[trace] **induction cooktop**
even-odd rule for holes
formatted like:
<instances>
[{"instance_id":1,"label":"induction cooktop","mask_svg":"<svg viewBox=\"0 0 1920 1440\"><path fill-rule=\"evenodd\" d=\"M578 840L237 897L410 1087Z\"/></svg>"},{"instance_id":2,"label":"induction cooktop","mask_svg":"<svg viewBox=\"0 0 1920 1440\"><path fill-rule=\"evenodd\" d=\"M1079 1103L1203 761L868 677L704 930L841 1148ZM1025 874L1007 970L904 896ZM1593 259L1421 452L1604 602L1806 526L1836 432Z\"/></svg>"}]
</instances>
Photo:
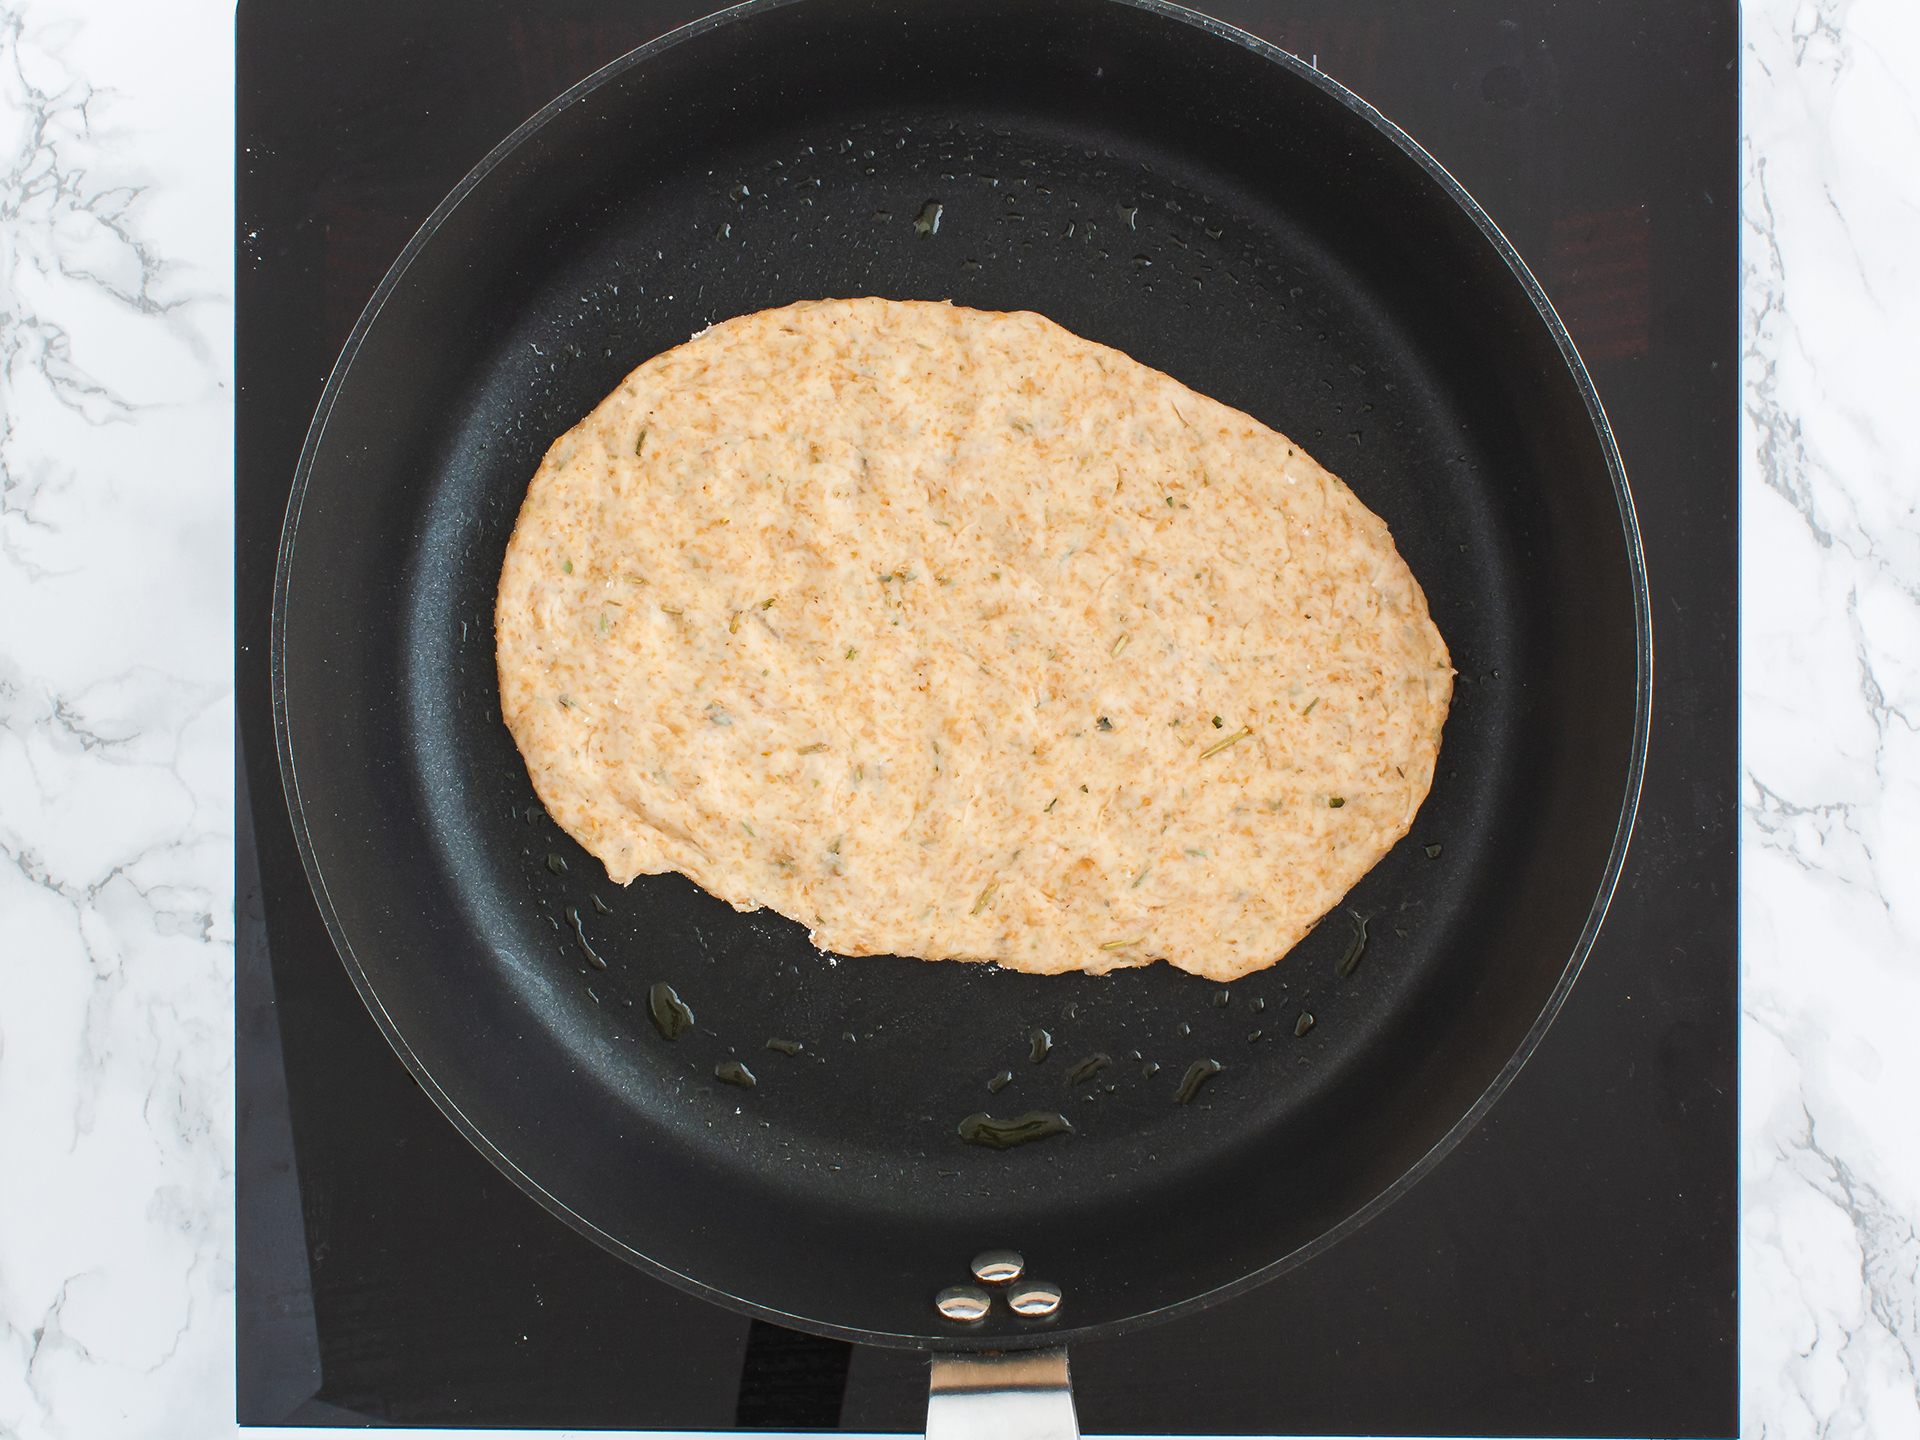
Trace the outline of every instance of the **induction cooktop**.
<instances>
[{"instance_id":1,"label":"induction cooktop","mask_svg":"<svg viewBox=\"0 0 1920 1440\"><path fill-rule=\"evenodd\" d=\"M1072 1349L1077 1403L1086 1433L1727 1435L1736 1424L1736 904L1737 11L1733 5L1480 0L1444 7L1401 0L1214 0L1200 8L1295 53L1364 96L1428 148L1486 208L1546 286L1593 373L1634 486L1653 597L1656 664L1652 739L1636 835L1607 924L1551 1034L1491 1115L1434 1173L1355 1237L1260 1289L1198 1315ZM333 951L305 883L280 787L268 698L267 637L276 547L301 443L327 374L363 305L416 226L486 150L550 98L617 56L705 13L699 0L242 1L238 15L237 451L239 1417L242 1423L663 1429L816 1428L917 1433L925 1417L926 1361L749 1322L624 1266L554 1219L489 1166L435 1109L382 1039Z\"/></svg>"}]
</instances>

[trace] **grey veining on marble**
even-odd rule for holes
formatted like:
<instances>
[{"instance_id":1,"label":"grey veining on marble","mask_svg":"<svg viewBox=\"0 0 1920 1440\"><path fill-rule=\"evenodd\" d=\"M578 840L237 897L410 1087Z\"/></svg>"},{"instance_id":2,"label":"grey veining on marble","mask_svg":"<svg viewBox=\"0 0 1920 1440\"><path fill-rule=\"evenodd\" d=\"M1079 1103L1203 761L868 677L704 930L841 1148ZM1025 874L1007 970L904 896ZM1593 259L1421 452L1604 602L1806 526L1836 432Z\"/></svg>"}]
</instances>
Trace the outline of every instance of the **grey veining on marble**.
<instances>
[{"instance_id":1,"label":"grey veining on marble","mask_svg":"<svg viewBox=\"0 0 1920 1440\"><path fill-rule=\"evenodd\" d=\"M231 417L232 7L196 0L0 0L0 863L0 1437L208 1436L233 1426ZM1744 9L1743 884L1743 1431L1754 1436L1920 1437L1920 646L1920 4L1911 0L1757 0Z\"/></svg>"}]
</instances>

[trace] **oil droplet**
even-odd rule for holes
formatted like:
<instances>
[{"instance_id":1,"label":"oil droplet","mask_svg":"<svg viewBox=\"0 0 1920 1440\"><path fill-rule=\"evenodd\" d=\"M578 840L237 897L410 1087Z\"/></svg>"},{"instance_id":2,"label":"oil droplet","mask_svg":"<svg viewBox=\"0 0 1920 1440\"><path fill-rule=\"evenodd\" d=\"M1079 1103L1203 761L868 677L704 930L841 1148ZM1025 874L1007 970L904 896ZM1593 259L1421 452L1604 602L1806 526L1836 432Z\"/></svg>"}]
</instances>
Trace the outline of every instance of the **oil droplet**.
<instances>
[{"instance_id":1,"label":"oil droplet","mask_svg":"<svg viewBox=\"0 0 1920 1440\"><path fill-rule=\"evenodd\" d=\"M595 912L603 916L608 916L614 913L611 907L596 894L591 896L592 902Z\"/></svg>"},{"instance_id":2,"label":"oil droplet","mask_svg":"<svg viewBox=\"0 0 1920 1440\"><path fill-rule=\"evenodd\" d=\"M1138 1062L1143 1058L1141 1052L1136 1049L1128 1052L1127 1059L1133 1062Z\"/></svg>"},{"instance_id":3,"label":"oil droplet","mask_svg":"<svg viewBox=\"0 0 1920 1440\"><path fill-rule=\"evenodd\" d=\"M1429 859L1439 859L1442 853L1442 845L1437 843L1429 844L1424 847L1425 853Z\"/></svg>"},{"instance_id":4,"label":"oil droplet","mask_svg":"<svg viewBox=\"0 0 1920 1440\"><path fill-rule=\"evenodd\" d=\"M1044 1062L1052 1047L1052 1037L1047 1030L1037 1027L1030 1032L1030 1062L1036 1064Z\"/></svg>"},{"instance_id":5,"label":"oil droplet","mask_svg":"<svg viewBox=\"0 0 1920 1440\"><path fill-rule=\"evenodd\" d=\"M1157 1073L1161 1068L1158 1062L1147 1061L1142 1072L1144 1076L1150 1077Z\"/></svg>"},{"instance_id":6,"label":"oil droplet","mask_svg":"<svg viewBox=\"0 0 1920 1440\"><path fill-rule=\"evenodd\" d=\"M1070 1086L1079 1084L1095 1075L1112 1064L1111 1057L1104 1053L1095 1053L1078 1062L1069 1069L1067 1079Z\"/></svg>"},{"instance_id":7,"label":"oil droplet","mask_svg":"<svg viewBox=\"0 0 1920 1440\"><path fill-rule=\"evenodd\" d=\"M1000 1150L1009 1149L1056 1135L1073 1133L1073 1127L1065 1117L1057 1113L1030 1112L1009 1120L998 1120L984 1113L972 1114L961 1121L957 1128L960 1138L967 1143Z\"/></svg>"},{"instance_id":8,"label":"oil droplet","mask_svg":"<svg viewBox=\"0 0 1920 1440\"><path fill-rule=\"evenodd\" d=\"M1357 911L1348 911L1355 932L1349 947L1336 966L1337 977L1345 978L1351 975L1359 964L1367 943L1367 925L1370 917L1361 916Z\"/></svg>"},{"instance_id":9,"label":"oil droplet","mask_svg":"<svg viewBox=\"0 0 1920 1440\"><path fill-rule=\"evenodd\" d=\"M660 981L650 988L648 1000L649 1013L655 1027L665 1040L675 1040L694 1025L694 1014L688 1005L680 998L671 985Z\"/></svg>"},{"instance_id":10,"label":"oil droplet","mask_svg":"<svg viewBox=\"0 0 1920 1440\"><path fill-rule=\"evenodd\" d=\"M991 1093L997 1094L1013 1081L1014 1073L1010 1070L1004 1070L987 1081L987 1087Z\"/></svg>"},{"instance_id":11,"label":"oil droplet","mask_svg":"<svg viewBox=\"0 0 1920 1440\"><path fill-rule=\"evenodd\" d=\"M791 1056L801 1054L805 1046L797 1040L780 1038L769 1038L766 1042L764 1048Z\"/></svg>"},{"instance_id":12,"label":"oil droplet","mask_svg":"<svg viewBox=\"0 0 1920 1440\"><path fill-rule=\"evenodd\" d=\"M1186 1022L1182 1022L1178 1028L1177 1033L1180 1037L1185 1038L1191 1034L1191 1025Z\"/></svg>"},{"instance_id":13,"label":"oil droplet","mask_svg":"<svg viewBox=\"0 0 1920 1440\"><path fill-rule=\"evenodd\" d=\"M1294 1027L1294 1034L1298 1037L1304 1036L1314 1027L1315 1019L1311 1013L1303 1011L1298 1018Z\"/></svg>"},{"instance_id":14,"label":"oil droplet","mask_svg":"<svg viewBox=\"0 0 1920 1440\"><path fill-rule=\"evenodd\" d=\"M1263 1030L1256 1028L1249 1033L1247 1039L1250 1044L1258 1042L1263 1036Z\"/></svg>"},{"instance_id":15,"label":"oil droplet","mask_svg":"<svg viewBox=\"0 0 1920 1440\"><path fill-rule=\"evenodd\" d=\"M1216 1008L1225 1008L1231 1004L1231 995L1230 990L1224 988L1215 993L1213 1003Z\"/></svg>"},{"instance_id":16,"label":"oil droplet","mask_svg":"<svg viewBox=\"0 0 1920 1440\"><path fill-rule=\"evenodd\" d=\"M1064 1006L1061 1013L1063 1020L1073 1021L1077 1016L1077 1004L1070 1002Z\"/></svg>"},{"instance_id":17,"label":"oil droplet","mask_svg":"<svg viewBox=\"0 0 1920 1440\"><path fill-rule=\"evenodd\" d=\"M1221 1071L1223 1067L1215 1060L1205 1059L1194 1062L1188 1069L1175 1096L1176 1103L1189 1104L1204 1082Z\"/></svg>"},{"instance_id":18,"label":"oil droplet","mask_svg":"<svg viewBox=\"0 0 1920 1440\"><path fill-rule=\"evenodd\" d=\"M1252 1009L1256 1014L1264 1011L1266 1004L1265 998L1255 998L1252 1003Z\"/></svg>"},{"instance_id":19,"label":"oil droplet","mask_svg":"<svg viewBox=\"0 0 1920 1440\"><path fill-rule=\"evenodd\" d=\"M936 200L928 200L913 223L913 228L917 237L924 238L930 237L938 232L944 208L942 204Z\"/></svg>"},{"instance_id":20,"label":"oil droplet","mask_svg":"<svg viewBox=\"0 0 1920 1440\"><path fill-rule=\"evenodd\" d=\"M725 1083L745 1089L752 1089L757 1082L753 1074L744 1064L737 1060L727 1060L717 1065L714 1072L716 1078Z\"/></svg>"},{"instance_id":21,"label":"oil droplet","mask_svg":"<svg viewBox=\"0 0 1920 1440\"><path fill-rule=\"evenodd\" d=\"M568 918L580 949L587 960L594 968L603 970L607 968L607 963L593 948L585 936L577 910L569 906Z\"/></svg>"},{"instance_id":22,"label":"oil droplet","mask_svg":"<svg viewBox=\"0 0 1920 1440\"><path fill-rule=\"evenodd\" d=\"M564 857L554 853L549 853L545 858L546 868L553 874L557 876L563 876L567 874L568 868L567 862Z\"/></svg>"}]
</instances>

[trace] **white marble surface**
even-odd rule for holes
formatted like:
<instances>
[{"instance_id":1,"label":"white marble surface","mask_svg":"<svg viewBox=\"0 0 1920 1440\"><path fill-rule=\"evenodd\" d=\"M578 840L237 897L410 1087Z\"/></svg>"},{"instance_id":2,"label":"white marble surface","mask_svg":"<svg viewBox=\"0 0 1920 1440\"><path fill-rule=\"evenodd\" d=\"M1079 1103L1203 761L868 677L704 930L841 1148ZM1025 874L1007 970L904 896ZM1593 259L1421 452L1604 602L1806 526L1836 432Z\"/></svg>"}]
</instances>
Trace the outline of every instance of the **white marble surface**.
<instances>
[{"instance_id":1,"label":"white marble surface","mask_svg":"<svg viewBox=\"0 0 1920 1440\"><path fill-rule=\"evenodd\" d=\"M1745 194L1746 425L1743 488L1743 1410L1749 1434L1920 1437L1920 868L1920 302L1920 9L1908 0L1859 0L1855 3L1764 4L1747 12Z\"/></svg>"},{"instance_id":2,"label":"white marble surface","mask_svg":"<svg viewBox=\"0 0 1920 1440\"><path fill-rule=\"evenodd\" d=\"M231 676L231 7L208 0L0 0L0 856L0 1437L211 1436L233 1429ZM1758 0L1744 12L1746 419L1743 483L1743 1431L1750 1435L1920 1437L1920 591L1920 5L1913 0Z\"/></svg>"},{"instance_id":3,"label":"white marble surface","mask_svg":"<svg viewBox=\"0 0 1920 1440\"><path fill-rule=\"evenodd\" d=\"M233 1313L231 1022L232 931L230 21L219 6L0 2L0 747L0 1338L0 1436L205 1435L231 1415Z\"/></svg>"}]
</instances>

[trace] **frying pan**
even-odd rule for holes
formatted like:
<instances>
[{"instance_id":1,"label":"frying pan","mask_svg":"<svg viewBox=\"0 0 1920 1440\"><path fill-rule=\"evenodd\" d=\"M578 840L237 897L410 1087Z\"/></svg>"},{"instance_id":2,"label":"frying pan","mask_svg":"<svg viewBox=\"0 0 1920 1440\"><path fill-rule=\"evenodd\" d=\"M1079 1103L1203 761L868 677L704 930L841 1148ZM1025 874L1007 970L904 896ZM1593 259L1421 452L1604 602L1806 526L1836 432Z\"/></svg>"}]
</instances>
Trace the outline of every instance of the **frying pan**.
<instances>
[{"instance_id":1,"label":"frying pan","mask_svg":"<svg viewBox=\"0 0 1920 1440\"><path fill-rule=\"evenodd\" d=\"M664 37L582 81L502 142L435 211L377 290L330 379L301 456L276 574L271 665L281 769L308 877L337 949L376 1021L430 1097L496 1166L555 1215L619 1257L695 1294L778 1323L864 1343L954 1351L1053 1346L1213 1304L1310 1258L1391 1204L1475 1125L1541 1041L1591 946L1620 870L1639 788L1652 684L1646 584L1626 479L1591 382L1541 291L1497 229L1441 167L1365 103L1300 62L1226 26L1151 0L759 0ZM1103 976L1032 977L969 964L821 956L780 916L737 913L676 875L619 887L542 813L499 713L490 615L502 554L528 479L545 448L641 361L718 319L807 298L872 294L1040 312L1286 431L1390 523L1461 672L1433 789L1411 834L1280 965L1224 988L1160 965ZM1013 1247L1065 1297L1052 1318L949 1322L930 1303L986 1247ZM1062 1112L1075 1133L1001 1153L961 1142L962 1116ZM647 1020L649 987L665 981L693 1007L694 1029L669 1042ZM1186 1105L1174 1093L1191 1063L1222 1065ZM744 1060L759 1082L747 1091L714 1078L723 1060ZM1114 1062L1076 1085L1068 1068L1097 1053Z\"/></svg>"}]
</instances>

